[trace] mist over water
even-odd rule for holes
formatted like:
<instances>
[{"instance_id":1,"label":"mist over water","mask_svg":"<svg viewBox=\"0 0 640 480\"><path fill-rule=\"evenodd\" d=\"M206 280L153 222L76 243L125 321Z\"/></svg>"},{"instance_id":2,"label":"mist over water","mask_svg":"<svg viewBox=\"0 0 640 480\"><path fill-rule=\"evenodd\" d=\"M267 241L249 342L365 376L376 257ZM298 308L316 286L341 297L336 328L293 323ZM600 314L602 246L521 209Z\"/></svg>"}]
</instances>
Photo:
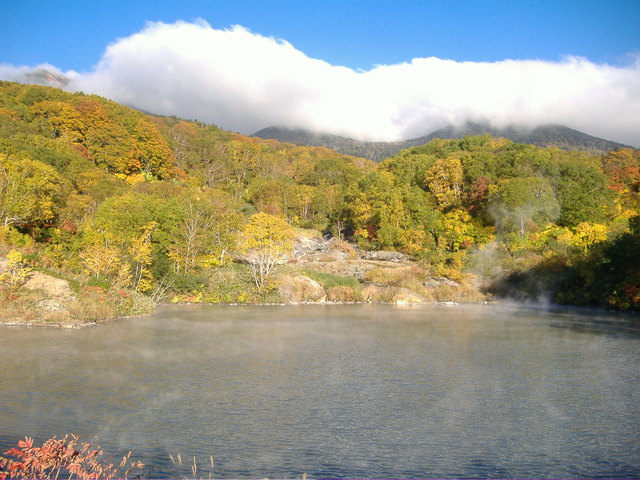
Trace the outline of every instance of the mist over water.
<instances>
[{"instance_id":1,"label":"mist over water","mask_svg":"<svg viewBox=\"0 0 640 480\"><path fill-rule=\"evenodd\" d=\"M3 451L27 434L38 439L74 432L84 440L97 439L106 452L116 456L133 449L135 457L155 466L148 478L176 477L167 455L195 456L203 466L213 454L216 478L283 478L288 477L379 478L639 478L640 472L640 324L637 318L567 310L550 311L512 307L429 306L410 308L368 305L343 306L235 307L166 307L154 318L128 319L81 330L1 328L0 385L0 447Z\"/></svg>"}]
</instances>

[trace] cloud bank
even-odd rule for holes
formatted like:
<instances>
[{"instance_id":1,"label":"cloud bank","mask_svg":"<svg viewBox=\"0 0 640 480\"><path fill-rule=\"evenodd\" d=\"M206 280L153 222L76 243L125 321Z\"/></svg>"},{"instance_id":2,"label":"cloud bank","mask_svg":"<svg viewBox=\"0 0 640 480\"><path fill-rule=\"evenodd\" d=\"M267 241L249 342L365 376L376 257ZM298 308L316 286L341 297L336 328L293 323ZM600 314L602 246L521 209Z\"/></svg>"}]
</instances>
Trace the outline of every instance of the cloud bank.
<instances>
[{"instance_id":1,"label":"cloud bank","mask_svg":"<svg viewBox=\"0 0 640 480\"><path fill-rule=\"evenodd\" d=\"M304 128L369 140L395 140L418 137L448 124L487 120L499 127L514 123L531 127L544 124L562 124L590 134L636 146L640 146L640 57L631 65L622 67L593 63L584 58L567 57L558 62L534 60L506 60L492 63L460 62L432 57L414 59L407 63L377 66L367 71L357 71L309 57L286 41L262 36L239 26L224 30L213 29L205 22L188 23L180 21L173 24L150 23L139 33L114 41L91 72L63 72L70 80L65 89L95 93L145 111L213 123L224 129L248 133L273 125ZM29 70L24 67L0 66L0 79L23 80Z\"/></svg>"}]
</instances>

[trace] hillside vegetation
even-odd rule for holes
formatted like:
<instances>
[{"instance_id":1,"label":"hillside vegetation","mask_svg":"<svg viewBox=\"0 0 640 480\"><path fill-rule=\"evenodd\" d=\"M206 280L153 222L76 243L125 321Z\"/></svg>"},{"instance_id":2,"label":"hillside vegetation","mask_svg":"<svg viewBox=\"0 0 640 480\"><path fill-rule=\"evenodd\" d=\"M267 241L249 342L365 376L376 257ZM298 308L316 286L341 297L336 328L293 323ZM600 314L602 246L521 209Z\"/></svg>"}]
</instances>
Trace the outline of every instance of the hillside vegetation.
<instances>
[{"instance_id":1,"label":"hillside vegetation","mask_svg":"<svg viewBox=\"0 0 640 480\"><path fill-rule=\"evenodd\" d=\"M96 96L66 93L55 88L0 82L0 246L7 260L0 278L4 322L27 317L38 301L38 290L23 288L33 270L70 280L77 303L61 312L47 302L36 317L77 322L148 311L150 303L160 301L251 303L287 301L283 280L299 277L298 291L320 283L334 301L393 300L389 293L363 297L362 288L392 288L415 301L443 298L444 290L454 299L481 299L480 291L526 298L549 297L558 301L630 309L640 308L640 273L637 260L640 247L639 204L640 152L623 148L599 157L579 152L539 148L485 135L455 140L437 140L398 153L378 164L320 147L304 147L228 133L213 126L174 118L146 115ZM315 267L311 271L299 244L325 235L333 237L332 250L314 266L340 256L348 271ZM360 276L360 266L351 264L373 250L395 250L403 253L401 269L377 267ZM441 294L428 296L434 284Z\"/></svg>"},{"instance_id":2,"label":"hillside vegetation","mask_svg":"<svg viewBox=\"0 0 640 480\"><path fill-rule=\"evenodd\" d=\"M357 156L379 161L396 154L401 150L425 144L434 139L462 139L467 136L488 134L495 137L504 137L514 142L530 144L540 147L553 147L565 150L579 150L597 154L602 154L628 146L596 137L559 125L546 125L533 128L519 127L514 125L499 128L486 123L468 122L459 126L446 126L421 137L395 142L374 142L362 141L330 134L321 134L302 129L291 129L280 127L269 127L256 132L253 136L266 139L274 139L299 145L320 146L330 148L340 153Z\"/></svg>"}]
</instances>

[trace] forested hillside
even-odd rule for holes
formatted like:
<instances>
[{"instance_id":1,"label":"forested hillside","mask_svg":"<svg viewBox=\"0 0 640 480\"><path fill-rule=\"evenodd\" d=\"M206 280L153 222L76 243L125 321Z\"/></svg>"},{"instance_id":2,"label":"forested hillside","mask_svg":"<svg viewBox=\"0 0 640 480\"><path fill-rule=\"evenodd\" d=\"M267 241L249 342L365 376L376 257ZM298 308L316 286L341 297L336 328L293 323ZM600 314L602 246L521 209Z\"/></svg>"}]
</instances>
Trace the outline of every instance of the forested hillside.
<instances>
[{"instance_id":1,"label":"forested hillside","mask_svg":"<svg viewBox=\"0 0 640 480\"><path fill-rule=\"evenodd\" d=\"M544 299L572 303L601 304L625 309L639 307L640 265L635 259L640 247L639 212L640 150L622 149L597 157L581 152L539 148L485 136L469 136L461 140L433 140L426 145L406 150L380 164L376 171L363 178L353 196L350 222L355 227L354 237L380 247L393 247L423 255L430 265L445 265L454 270L470 270L478 274L487 289L499 295L531 300Z\"/></svg>"},{"instance_id":2,"label":"forested hillside","mask_svg":"<svg viewBox=\"0 0 640 480\"><path fill-rule=\"evenodd\" d=\"M485 135L455 140L438 140L400 152L378 164L318 147L304 147L228 133L210 125L141 113L96 96L66 93L55 88L0 82L0 246L7 259L1 276L4 313L36 301L21 287L32 268L70 280L79 298L93 298L106 311L77 306L74 316L95 317L135 313L152 300L256 303L282 301L279 285L286 275L300 274L291 260L294 237L334 236L350 256L371 249L397 250L411 257L421 292L432 276L482 288L488 293L527 298L546 296L562 302L601 305L624 309L640 309L640 238L639 213L640 152L623 148L600 157L585 153L539 148ZM302 272L339 288L334 300L361 300L357 281ZM401 280L376 277L375 271L362 281L396 283Z\"/></svg>"},{"instance_id":3,"label":"forested hillside","mask_svg":"<svg viewBox=\"0 0 640 480\"><path fill-rule=\"evenodd\" d=\"M488 134L497 137L503 137L517 143L526 143L541 147L553 147L565 150L579 150L597 154L601 154L628 146L592 136L570 128L558 125L548 125L532 128L520 127L513 125L501 128L495 127L488 123L468 122L459 126L450 125L439 129L424 136L395 142L372 142L362 141L330 134L320 134L301 129L291 129L280 127L268 127L252 134L258 138L273 139L293 143L298 145L321 146L333 149L341 153L363 157L376 161L380 161L397 153L401 150L425 144L434 139L461 139L467 136Z\"/></svg>"}]
</instances>

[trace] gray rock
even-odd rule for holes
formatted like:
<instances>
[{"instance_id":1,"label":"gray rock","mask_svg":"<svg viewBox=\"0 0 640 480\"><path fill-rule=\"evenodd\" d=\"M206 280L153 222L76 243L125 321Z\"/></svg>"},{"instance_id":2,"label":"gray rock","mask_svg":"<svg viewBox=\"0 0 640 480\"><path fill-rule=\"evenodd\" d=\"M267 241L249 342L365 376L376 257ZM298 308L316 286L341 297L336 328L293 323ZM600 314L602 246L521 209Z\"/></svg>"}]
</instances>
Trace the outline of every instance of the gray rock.
<instances>
[{"instance_id":1,"label":"gray rock","mask_svg":"<svg viewBox=\"0 0 640 480\"><path fill-rule=\"evenodd\" d=\"M399 252L395 251L362 251L361 255L363 259L372 260L386 261L399 262L403 261L407 258L405 255Z\"/></svg>"},{"instance_id":2,"label":"gray rock","mask_svg":"<svg viewBox=\"0 0 640 480\"><path fill-rule=\"evenodd\" d=\"M298 236L294 241L293 247L293 251L292 255L294 258L313 253L318 252L326 251L329 247L328 241L322 238L317 237L307 238L309 237Z\"/></svg>"},{"instance_id":3,"label":"gray rock","mask_svg":"<svg viewBox=\"0 0 640 480\"><path fill-rule=\"evenodd\" d=\"M458 283L454 281L444 277L434 277L424 282L422 286L429 288L436 288L442 286L459 287Z\"/></svg>"}]
</instances>

